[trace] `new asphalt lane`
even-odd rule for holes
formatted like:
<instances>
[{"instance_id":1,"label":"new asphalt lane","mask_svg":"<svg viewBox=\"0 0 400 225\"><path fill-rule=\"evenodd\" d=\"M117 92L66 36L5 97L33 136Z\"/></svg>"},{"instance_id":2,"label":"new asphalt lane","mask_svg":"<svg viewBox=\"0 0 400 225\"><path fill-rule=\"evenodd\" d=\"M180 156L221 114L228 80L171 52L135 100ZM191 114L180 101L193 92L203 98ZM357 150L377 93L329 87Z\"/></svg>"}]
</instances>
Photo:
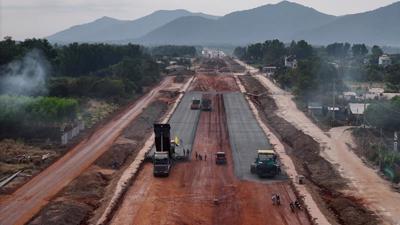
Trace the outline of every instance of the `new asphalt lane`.
<instances>
[{"instance_id":1,"label":"new asphalt lane","mask_svg":"<svg viewBox=\"0 0 400 225\"><path fill-rule=\"evenodd\" d=\"M231 147L233 155L234 165L234 171L236 176L241 179L256 181L261 181L258 177L250 172L250 165L254 162L257 155L257 150L267 149L271 149L272 147L262 129L259 125L242 93L236 92L224 93L224 102L226 114ZM272 179L263 179L261 180L267 182L269 181L285 179L287 177L283 174Z\"/></svg>"}]
</instances>

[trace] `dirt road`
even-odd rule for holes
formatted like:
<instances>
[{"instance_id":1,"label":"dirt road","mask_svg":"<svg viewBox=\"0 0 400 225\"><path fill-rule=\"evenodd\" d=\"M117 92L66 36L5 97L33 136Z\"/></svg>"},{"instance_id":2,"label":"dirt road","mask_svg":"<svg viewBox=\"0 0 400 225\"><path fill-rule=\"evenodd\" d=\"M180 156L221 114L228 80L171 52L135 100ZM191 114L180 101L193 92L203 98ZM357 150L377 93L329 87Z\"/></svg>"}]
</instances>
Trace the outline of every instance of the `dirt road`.
<instances>
[{"instance_id":1,"label":"dirt road","mask_svg":"<svg viewBox=\"0 0 400 225\"><path fill-rule=\"evenodd\" d=\"M172 83L172 78L169 77L147 94L141 98L133 105L118 117L108 123L97 131L91 136L84 140L52 165L25 184L11 195L1 200L0 205L0 217L1 225L24 224L38 212L48 201L53 196L69 183L83 171L87 168L101 155L108 149L121 132L156 96L159 91Z\"/></svg>"},{"instance_id":2,"label":"dirt road","mask_svg":"<svg viewBox=\"0 0 400 225\"><path fill-rule=\"evenodd\" d=\"M323 150L320 154L332 164L337 165L341 175L351 181L350 187L347 193L364 200L366 204L382 218L386 224L393 224L398 225L400 220L400 194L392 191L389 183L377 175L376 172L364 164L349 148L343 140L343 130L347 128L336 128L330 131L330 136L327 135L317 126L301 111L297 107L292 98L294 97L289 93L284 91L278 87L272 82L264 76L260 75L255 76L265 87L269 89L278 107L277 115L284 119L313 138L319 143ZM348 135L346 140L352 140Z\"/></svg>"},{"instance_id":3,"label":"dirt road","mask_svg":"<svg viewBox=\"0 0 400 225\"><path fill-rule=\"evenodd\" d=\"M350 151L348 145L356 147L349 127L336 127L338 128L333 128L329 131L329 135L332 141L331 145L334 150L328 155L335 161L341 162L341 168L346 176L350 179L357 190L355 194L360 195L364 199L385 218L388 224L400 225L400 194L391 190L389 182L379 177L374 169L365 166L361 159L352 151Z\"/></svg>"},{"instance_id":4,"label":"dirt road","mask_svg":"<svg viewBox=\"0 0 400 225\"><path fill-rule=\"evenodd\" d=\"M239 180L234 176L232 153L230 146L224 105L222 95L218 94L213 97L213 110L209 112L201 112L192 152L191 161L175 164L169 178L153 178L151 164L146 164L127 193L125 198L111 223L120 225L127 224L228 224L268 224L272 225L281 224L310 224L304 212L291 213L288 203L296 198L287 181L266 184ZM228 161L228 165L216 165L213 159L214 154L218 151L226 151ZM282 206L273 206L271 202L272 193L281 193ZM196 160L195 153L203 155L203 160ZM207 155L207 160L204 160L204 155Z\"/></svg>"}]
</instances>

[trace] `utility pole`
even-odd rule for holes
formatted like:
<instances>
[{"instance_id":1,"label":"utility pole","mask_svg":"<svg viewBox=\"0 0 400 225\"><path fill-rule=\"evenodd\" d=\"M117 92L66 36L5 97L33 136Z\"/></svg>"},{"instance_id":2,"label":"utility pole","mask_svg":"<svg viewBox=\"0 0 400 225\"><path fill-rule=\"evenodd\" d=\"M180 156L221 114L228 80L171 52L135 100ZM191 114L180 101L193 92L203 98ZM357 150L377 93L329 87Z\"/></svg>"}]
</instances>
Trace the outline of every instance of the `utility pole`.
<instances>
[{"instance_id":1,"label":"utility pole","mask_svg":"<svg viewBox=\"0 0 400 225\"><path fill-rule=\"evenodd\" d=\"M380 137L379 148L378 152L379 150L379 167L381 171L382 156L382 135L383 137L382 132L382 128L380 128Z\"/></svg>"},{"instance_id":2,"label":"utility pole","mask_svg":"<svg viewBox=\"0 0 400 225\"><path fill-rule=\"evenodd\" d=\"M332 113L333 111L332 118L332 127L334 126L335 122L335 112L336 108L335 105L336 95L335 97L336 89L336 78L334 78L333 83L333 108Z\"/></svg>"}]
</instances>

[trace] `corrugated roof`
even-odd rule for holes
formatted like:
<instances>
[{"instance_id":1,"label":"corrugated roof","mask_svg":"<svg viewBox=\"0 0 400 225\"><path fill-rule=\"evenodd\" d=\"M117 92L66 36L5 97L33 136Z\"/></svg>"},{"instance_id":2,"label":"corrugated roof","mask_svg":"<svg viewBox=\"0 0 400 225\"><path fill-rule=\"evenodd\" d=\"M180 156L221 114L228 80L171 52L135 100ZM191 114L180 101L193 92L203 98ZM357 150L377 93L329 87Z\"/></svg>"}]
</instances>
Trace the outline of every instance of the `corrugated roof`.
<instances>
[{"instance_id":1,"label":"corrugated roof","mask_svg":"<svg viewBox=\"0 0 400 225\"><path fill-rule=\"evenodd\" d=\"M356 115L360 115L364 114L365 108L366 110L369 105L370 104L356 103L349 103L349 107L352 114Z\"/></svg>"}]
</instances>

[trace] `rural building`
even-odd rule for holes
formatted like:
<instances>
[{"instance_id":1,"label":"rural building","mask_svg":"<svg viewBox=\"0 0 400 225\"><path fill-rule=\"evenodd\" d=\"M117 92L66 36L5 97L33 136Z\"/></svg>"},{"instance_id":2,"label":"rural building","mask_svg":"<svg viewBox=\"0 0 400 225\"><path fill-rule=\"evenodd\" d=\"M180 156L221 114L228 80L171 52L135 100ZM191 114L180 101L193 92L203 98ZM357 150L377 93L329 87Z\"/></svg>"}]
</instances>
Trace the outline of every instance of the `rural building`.
<instances>
[{"instance_id":1,"label":"rural building","mask_svg":"<svg viewBox=\"0 0 400 225\"><path fill-rule=\"evenodd\" d=\"M390 100L395 97L400 96L400 93L384 93L382 94L385 99Z\"/></svg>"},{"instance_id":2,"label":"rural building","mask_svg":"<svg viewBox=\"0 0 400 225\"><path fill-rule=\"evenodd\" d=\"M369 104L357 103L349 103L347 112L348 112L347 118L348 118L347 120L354 125L360 125L362 121L362 116L363 116L366 109L368 108Z\"/></svg>"},{"instance_id":3,"label":"rural building","mask_svg":"<svg viewBox=\"0 0 400 225\"><path fill-rule=\"evenodd\" d=\"M389 66L390 64L391 66L392 61L390 57L387 55L385 54L379 57L379 65L385 67Z\"/></svg>"},{"instance_id":4,"label":"rural building","mask_svg":"<svg viewBox=\"0 0 400 225\"><path fill-rule=\"evenodd\" d=\"M297 61L296 56L292 55L290 56L285 56L285 67L287 67L293 69L297 68Z\"/></svg>"},{"instance_id":5,"label":"rural building","mask_svg":"<svg viewBox=\"0 0 400 225\"><path fill-rule=\"evenodd\" d=\"M358 95L354 92L345 92L341 93L343 94L343 99L344 99L348 101L352 101L356 100L357 96Z\"/></svg>"},{"instance_id":6,"label":"rural building","mask_svg":"<svg viewBox=\"0 0 400 225\"><path fill-rule=\"evenodd\" d=\"M308 113L309 113L315 116L322 116L324 111L323 112L323 107L321 103L315 102L310 102L309 104L308 102L307 110L308 108Z\"/></svg>"},{"instance_id":7,"label":"rural building","mask_svg":"<svg viewBox=\"0 0 400 225\"><path fill-rule=\"evenodd\" d=\"M277 69L277 67L275 66L265 66L267 67L263 67L262 70L265 74L266 73L267 76L271 76L274 75Z\"/></svg>"},{"instance_id":8,"label":"rural building","mask_svg":"<svg viewBox=\"0 0 400 225\"><path fill-rule=\"evenodd\" d=\"M368 88L368 92L364 94L364 98L368 100L377 100L382 98L384 93L384 89L382 88L370 88L369 90Z\"/></svg>"},{"instance_id":9,"label":"rural building","mask_svg":"<svg viewBox=\"0 0 400 225\"><path fill-rule=\"evenodd\" d=\"M334 106L336 107L331 106L327 106L329 107L326 107L327 111L327 115L332 115L333 112L335 116L335 118L336 120L343 121L346 119L346 115L347 115L346 111L346 107L342 107Z\"/></svg>"},{"instance_id":10,"label":"rural building","mask_svg":"<svg viewBox=\"0 0 400 225\"><path fill-rule=\"evenodd\" d=\"M172 65L167 67L164 69L168 72L166 73L180 73L186 70L186 67L181 65Z\"/></svg>"}]
</instances>

